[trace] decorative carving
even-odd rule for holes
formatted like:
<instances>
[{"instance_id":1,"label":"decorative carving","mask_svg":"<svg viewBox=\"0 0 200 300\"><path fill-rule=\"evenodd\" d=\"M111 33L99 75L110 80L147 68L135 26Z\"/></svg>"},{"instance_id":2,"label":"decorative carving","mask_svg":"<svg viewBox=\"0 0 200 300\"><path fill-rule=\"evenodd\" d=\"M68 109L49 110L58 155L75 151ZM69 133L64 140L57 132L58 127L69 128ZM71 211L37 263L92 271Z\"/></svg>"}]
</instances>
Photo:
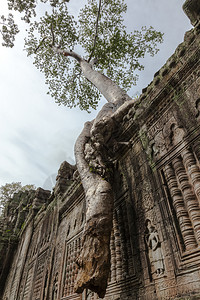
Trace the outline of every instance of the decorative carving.
<instances>
[{"instance_id":1,"label":"decorative carving","mask_svg":"<svg viewBox=\"0 0 200 300\"><path fill-rule=\"evenodd\" d=\"M170 136L170 144L173 146L177 144L182 141L185 135L185 131L184 131L183 127L177 125L177 123L173 123L170 127L171 131Z\"/></svg>"},{"instance_id":2,"label":"decorative carving","mask_svg":"<svg viewBox=\"0 0 200 300\"><path fill-rule=\"evenodd\" d=\"M191 188L182 160L180 157L178 157L174 159L172 163L176 174L176 176L180 185L184 200L184 202L187 208L188 213L194 229L195 235L199 243L200 241L200 210L197 199L196 198Z\"/></svg>"},{"instance_id":3,"label":"decorative carving","mask_svg":"<svg viewBox=\"0 0 200 300\"><path fill-rule=\"evenodd\" d=\"M166 141L163 136L163 134L161 131L155 136L154 143L152 145L152 150L155 157L156 157L160 154L164 154L166 151Z\"/></svg>"},{"instance_id":4,"label":"decorative carving","mask_svg":"<svg viewBox=\"0 0 200 300\"><path fill-rule=\"evenodd\" d=\"M57 300L58 288L58 271L55 276L55 278L53 282L52 294L52 298L50 299L54 300Z\"/></svg>"},{"instance_id":5,"label":"decorative carving","mask_svg":"<svg viewBox=\"0 0 200 300\"><path fill-rule=\"evenodd\" d=\"M196 159L197 157L198 164L199 166L200 162L200 140L199 139L195 141L193 145L193 149L195 154Z\"/></svg>"},{"instance_id":6,"label":"decorative carving","mask_svg":"<svg viewBox=\"0 0 200 300\"><path fill-rule=\"evenodd\" d=\"M174 171L172 165L168 165L164 167L164 172L168 187L172 198L173 203L173 208L175 209L176 215L180 228L180 230L182 234L184 245L185 250L189 250L195 248L197 245L192 226L188 213L185 206L181 191L178 187L178 185Z\"/></svg>"},{"instance_id":7,"label":"decorative carving","mask_svg":"<svg viewBox=\"0 0 200 300\"><path fill-rule=\"evenodd\" d=\"M149 257L151 263L151 267L152 273L154 273L158 276L164 274L164 269L163 256L161 248L161 244L159 238L158 233L155 227L154 227L149 219L147 219L146 224L145 240L148 247L148 251Z\"/></svg>"},{"instance_id":8,"label":"decorative carving","mask_svg":"<svg viewBox=\"0 0 200 300\"><path fill-rule=\"evenodd\" d=\"M111 236L110 246L111 256L111 270L110 279L111 283L112 281L116 281L116 255L115 251L116 253L115 244L115 239L113 230L112 229Z\"/></svg>"},{"instance_id":9,"label":"decorative carving","mask_svg":"<svg viewBox=\"0 0 200 300\"><path fill-rule=\"evenodd\" d=\"M121 252L122 258L121 256L122 264L122 277L124 278L128 276L128 263L127 248L127 244L125 228L125 224L123 216L123 211L121 205L120 205L116 212L117 212L118 218L118 222L120 234L121 246Z\"/></svg>"},{"instance_id":10,"label":"decorative carving","mask_svg":"<svg viewBox=\"0 0 200 300\"><path fill-rule=\"evenodd\" d=\"M155 124L148 129L148 136L150 140L154 138L160 131L162 131L166 123L167 124L171 119L174 120L175 120L173 112L171 110L167 112L155 123Z\"/></svg>"},{"instance_id":11,"label":"decorative carving","mask_svg":"<svg viewBox=\"0 0 200 300\"><path fill-rule=\"evenodd\" d=\"M48 288L47 284L48 280L48 269L46 272L44 283L43 289L43 293L42 300L45 300L47 296L47 292Z\"/></svg>"},{"instance_id":12,"label":"decorative carving","mask_svg":"<svg viewBox=\"0 0 200 300\"><path fill-rule=\"evenodd\" d=\"M66 246L66 257L65 270L64 281L63 292L62 297L65 297L71 295L75 293L74 288L74 283L76 279L78 271L78 268L76 262L77 256L79 255L81 248L81 243L80 238L78 238L74 240Z\"/></svg>"},{"instance_id":13,"label":"decorative carving","mask_svg":"<svg viewBox=\"0 0 200 300\"><path fill-rule=\"evenodd\" d=\"M128 220L127 211L126 202L125 205L122 206L123 214L123 218L125 233L126 251L127 251L126 254L127 266L128 264L127 269L128 275L130 275L130 276L134 274L134 265L133 261L131 245L130 234Z\"/></svg>"},{"instance_id":14,"label":"decorative carving","mask_svg":"<svg viewBox=\"0 0 200 300\"><path fill-rule=\"evenodd\" d=\"M146 181L145 180L142 184L142 204L145 210L146 211L147 211L153 208L154 202L152 194L152 188L150 183Z\"/></svg>"},{"instance_id":15,"label":"decorative carving","mask_svg":"<svg viewBox=\"0 0 200 300\"><path fill-rule=\"evenodd\" d=\"M52 227L52 219L51 217L53 216L49 216L49 213L44 220L43 224L42 225L41 232L40 243L39 241L40 245L40 249L46 246L48 243L50 239Z\"/></svg>"},{"instance_id":16,"label":"decorative carving","mask_svg":"<svg viewBox=\"0 0 200 300\"><path fill-rule=\"evenodd\" d=\"M22 299L26 300L30 299L31 290L33 279L33 275L34 267L32 264L31 266L28 270L28 273L26 278L24 291L23 296L23 298Z\"/></svg>"},{"instance_id":17,"label":"decorative carving","mask_svg":"<svg viewBox=\"0 0 200 300\"><path fill-rule=\"evenodd\" d=\"M200 203L200 170L196 160L191 150L186 148L182 151L181 155L183 159L183 162L193 186L194 191L199 201L199 205Z\"/></svg>"},{"instance_id":18,"label":"decorative carving","mask_svg":"<svg viewBox=\"0 0 200 300\"><path fill-rule=\"evenodd\" d=\"M119 229L117 216L116 212L115 212L113 220L113 226L114 232L115 244L116 262L116 278L118 281L122 279L122 263L121 248L120 233Z\"/></svg>"},{"instance_id":19,"label":"decorative carving","mask_svg":"<svg viewBox=\"0 0 200 300\"><path fill-rule=\"evenodd\" d=\"M148 152L151 156L153 154L156 159L158 159L165 154L166 154L168 149L174 146L179 143L183 139L185 135L185 131L183 127L177 123L180 123L176 119L172 112L168 112L161 118L157 121L155 125L151 127L148 131L148 138L150 139Z\"/></svg>"},{"instance_id":20,"label":"decorative carving","mask_svg":"<svg viewBox=\"0 0 200 300\"><path fill-rule=\"evenodd\" d=\"M33 297L35 299L40 299L42 288L41 290L42 285L44 270L45 263L47 255L47 253L43 253L39 258L37 264L37 269L34 282Z\"/></svg>"}]
</instances>

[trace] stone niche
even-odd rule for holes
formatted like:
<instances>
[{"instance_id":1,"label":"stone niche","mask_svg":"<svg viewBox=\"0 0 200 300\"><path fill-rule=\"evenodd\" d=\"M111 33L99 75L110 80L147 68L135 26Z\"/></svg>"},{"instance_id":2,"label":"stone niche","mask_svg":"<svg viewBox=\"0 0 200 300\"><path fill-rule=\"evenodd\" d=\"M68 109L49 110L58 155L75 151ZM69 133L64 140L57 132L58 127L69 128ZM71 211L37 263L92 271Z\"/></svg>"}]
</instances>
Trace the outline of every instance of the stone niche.
<instances>
[{"instance_id":1,"label":"stone niche","mask_svg":"<svg viewBox=\"0 0 200 300\"><path fill-rule=\"evenodd\" d=\"M104 300L200 299L200 31L198 11L189 13L191 1L185 7L195 26L192 30L186 33L184 41L155 76L153 80L143 92L138 101L126 112L115 136L115 152L114 183L113 187L115 198L113 216L113 227L110 240L111 264L109 280ZM12 263L10 263L8 276L2 276L5 287L2 295L2 300L67 300L100 299L95 294L86 289L82 295L74 293L74 284L77 274L76 260L81 248L81 239L85 218L85 203L83 189L75 167L63 162L59 171L55 188L52 194L40 190L30 206L20 230L17 243L12 253ZM193 22L196 15L197 22Z\"/></svg>"}]
</instances>

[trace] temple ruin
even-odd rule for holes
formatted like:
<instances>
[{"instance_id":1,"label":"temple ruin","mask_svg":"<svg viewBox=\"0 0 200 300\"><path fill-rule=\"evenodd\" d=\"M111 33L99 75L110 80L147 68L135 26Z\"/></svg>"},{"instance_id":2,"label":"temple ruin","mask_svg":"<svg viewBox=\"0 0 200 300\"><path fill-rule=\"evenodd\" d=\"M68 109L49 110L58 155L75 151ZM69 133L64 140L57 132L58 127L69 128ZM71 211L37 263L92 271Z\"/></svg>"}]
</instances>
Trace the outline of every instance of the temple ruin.
<instances>
[{"instance_id":1,"label":"temple ruin","mask_svg":"<svg viewBox=\"0 0 200 300\"><path fill-rule=\"evenodd\" d=\"M40 188L36 191L20 192L8 204L0 223L0 300L95 300L99 299L112 300L200 299L200 5L198 0L187 0L183 7L194 27L186 33L183 41L161 69L155 74L152 82L145 88L137 101L125 103L112 115L113 129L104 146L113 177L112 186L114 202L111 234L109 244L110 253L107 274L102 273L100 285L106 288L105 296L99 298L98 294L86 288L80 293L75 293L75 284L79 268L77 260L82 248L82 238L86 215L85 195L80 177L76 167L64 162L60 166L55 187L52 193ZM94 244L86 250L85 255L93 251L93 264L99 264ZM98 160L97 167L102 164Z\"/></svg>"}]
</instances>

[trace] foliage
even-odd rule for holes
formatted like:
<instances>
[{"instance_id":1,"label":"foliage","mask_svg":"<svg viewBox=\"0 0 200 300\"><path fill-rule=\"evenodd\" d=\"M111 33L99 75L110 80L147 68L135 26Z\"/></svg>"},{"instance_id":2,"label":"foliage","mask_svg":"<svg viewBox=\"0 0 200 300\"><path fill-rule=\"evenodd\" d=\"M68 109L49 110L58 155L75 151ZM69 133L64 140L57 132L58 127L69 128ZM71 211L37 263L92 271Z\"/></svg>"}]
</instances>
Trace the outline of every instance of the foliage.
<instances>
[{"instance_id":1,"label":"foliage","mask_svg":"<svg viewBox=\"0 0 200 300\"><path fill-rule=\"evenodd\" d=\"M14 182L10 183L6 183L5 185L0 186L0 209L3 209L8 201L12 199L15 193L22 191L27 191L34 190L36 189L34 185L29 184L29 185L22 186L21 182Z\"/></svg>"},{"instance_id":2,"label":"foliage","mask_svg":"<svg viewBox=\"0 0 200 300\"><path fill-rule=\"evenodd\" d=\"M152 56L158 52L157 44L162 42L162 33L155 31L152 27L148 28L144 27L128 34L123 17L127 10L127 6L124 0L87 0L85 7L81 8L77 19L68 12L68 1L50 0L52 1L42 0L40 1L48 4L46 13L39 19L32 20L36 13L36 0L7 0L9 4L10 9L14 9L24 14L23 18L29 25L29 29L28 36L25 41L25 48L28 54L33 56L35 66L45 75L46 81L49 87L49 92L58 104L62 104L71 107L79 106L82 109L89 110L90 107L96 108L100 97L100 93L83 75L78 62L57 54L52 51L52 44L58 46L62 49L73 50L77 51L90 63L94 58L97 62L96 69L114 81L127 92L136 83L138 76L135 71L140 71L144 68L140 60L148 53Z\"/></svg>"},{"instance_id":3,"label":"foliage","mask_svg":"<svg viewBox=\"0 0 200 300\"><path fill-rule=\"evenodd\" d=\"M12 48L14 46L15 36L19 31L18 26L15 24L12 13L11 15L10 13L6 19L6 17L2 15L0 21L0 32L2 35L3 41L2 45L7 47L11 47Z\"/></svg>"}]
</instances>

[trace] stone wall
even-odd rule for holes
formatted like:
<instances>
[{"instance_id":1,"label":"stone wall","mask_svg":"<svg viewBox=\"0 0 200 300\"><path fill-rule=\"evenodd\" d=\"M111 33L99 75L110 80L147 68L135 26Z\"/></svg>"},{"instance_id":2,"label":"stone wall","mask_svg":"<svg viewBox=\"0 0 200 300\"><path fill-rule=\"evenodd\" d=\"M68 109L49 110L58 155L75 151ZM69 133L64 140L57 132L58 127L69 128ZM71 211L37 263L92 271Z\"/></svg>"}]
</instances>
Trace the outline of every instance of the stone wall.
<instances>
[{"instance_id":1,"label":"stone wall","mask_svg":"<svg viewBox=\"0 0 200 300\"><path fill-rule=\"evenodd\" d=\"M123 122L119 123L114 138L110 144L113 153L114 175L114 191L115 199L113 217L113 227L110 244L111 254L111 271L105 300L130 300L139 299L143 300L162 299L200 299L200 108L200 26L194 22L195 28L186 33L184 41L155 76L150 85L145 89L137 102L124 113ZM26 214L18 235L18 243L13 250L13 259L4 289L3 300L37 300L98 299L97 295L87 290L81 295L74 293L74 283L77 273L76 258L81 248L81 238L85 217L85 207L84 194L80 180L75 168L64 162L59 170L56 185L53 193L38 189ZM6 272L1 284L5 283Z\"/></svg>"}]
</instances>

